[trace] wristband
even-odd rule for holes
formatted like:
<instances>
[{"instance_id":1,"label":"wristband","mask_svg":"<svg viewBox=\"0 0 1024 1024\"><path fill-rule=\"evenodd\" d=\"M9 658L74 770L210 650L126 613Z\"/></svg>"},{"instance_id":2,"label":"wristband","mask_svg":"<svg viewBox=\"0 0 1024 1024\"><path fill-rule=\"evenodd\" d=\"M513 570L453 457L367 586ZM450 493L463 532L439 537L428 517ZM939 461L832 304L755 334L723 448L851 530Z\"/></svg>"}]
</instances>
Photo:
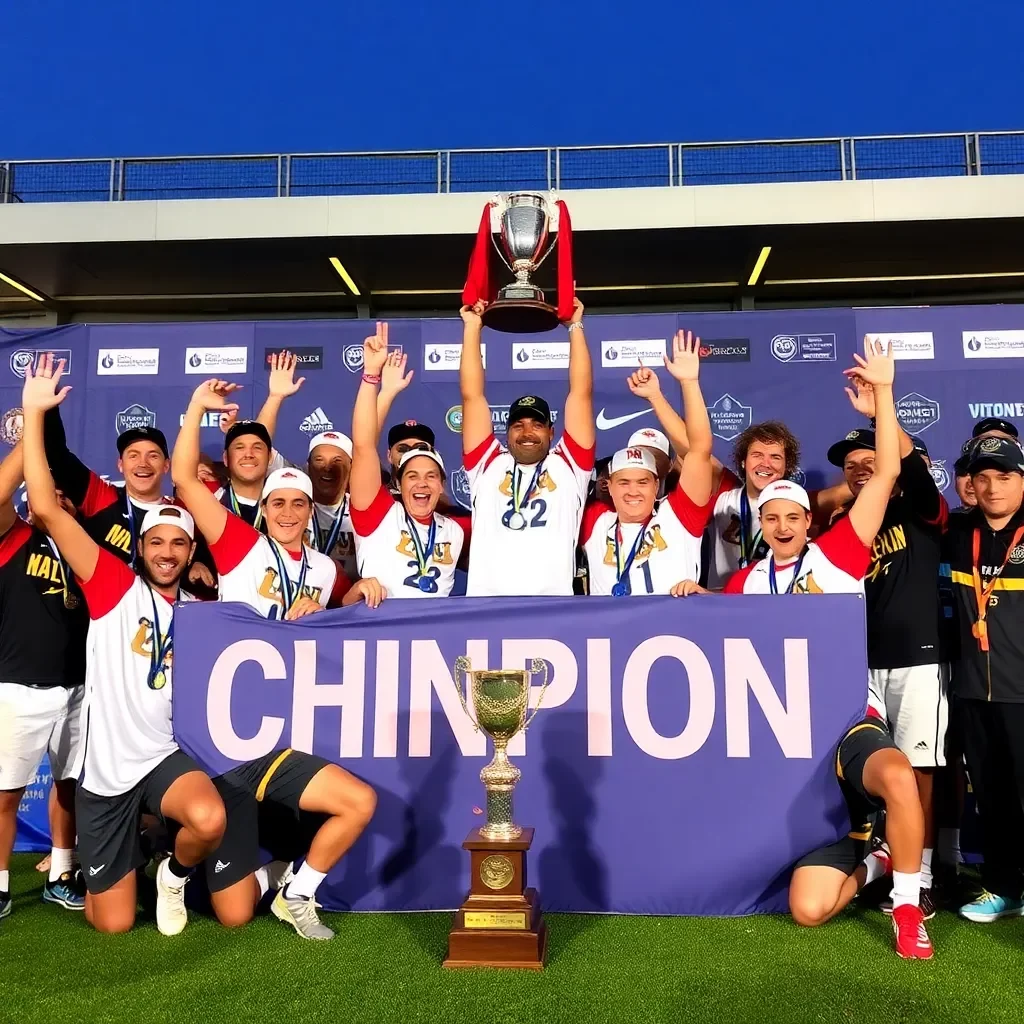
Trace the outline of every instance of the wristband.
<instances>
[{"instance_id":1,"label":"wristband","mask_svg":"<svg viewBox=\"0 0 1024 1024\"><path fill-rule=\"evenodd\" d=\"M570 333L575 329L583 330L583 326L581 321L574 321L569 324L567 329Z\"/></svg>"},{"instance_id":2,"label":"wristband","mask_svg":"<svg viewBox=\"0 0 1024 1024\"><path fill-rule=\"evenodd\" d=\"M377 374L371 374L363 373L361 378L363 382L375 385L380 384L381 380L381 375Z\"/></svg>"}]
</instances>

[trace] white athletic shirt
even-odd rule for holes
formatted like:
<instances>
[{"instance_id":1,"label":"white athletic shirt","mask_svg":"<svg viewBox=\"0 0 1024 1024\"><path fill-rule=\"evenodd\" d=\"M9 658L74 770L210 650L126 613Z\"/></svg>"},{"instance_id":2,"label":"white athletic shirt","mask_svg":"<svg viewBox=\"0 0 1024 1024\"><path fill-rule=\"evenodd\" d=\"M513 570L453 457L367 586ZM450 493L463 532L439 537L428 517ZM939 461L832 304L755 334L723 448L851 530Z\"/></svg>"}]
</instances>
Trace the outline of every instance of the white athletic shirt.
<instances>
[{"instance_id":1,"label":"white athletic shirt","mask_svg":"<svg viewBox=\"0 0 1024 1024\"><path fill-rule=\"evenodd\" d=\"M168 652L163 664L164 684L157 690L149 684L154 635L154 607L161 644L172 624L174 603L151 589L146 582L107 549L100 548L96 568L88 582L79 581L91 618L87 644L85 693L82 714L84 740L80 746L74 772L83 788L98 796L117 796L128 792L177 748L171 726L171 665L174 651ZM186 593L179 594L182 601L192 600Z\"/></svg>"},{"instance_id":2,"label":"white athletic shirt","mask_svg":"<svg viewBox=\"0 0 1024 1024\"><path fill-rule=\"evenodd\" d=\"M566 433L548 454L530 495L522 495L521 509L527 525L521 531L508 528L503 522L513 510L513 482L518 479L521 490L526 492L535 476L536 465L518 467L511 453L491 435L463 458L471 492L473 549L468 571L467 596L571 596L575 571L575 551L594 458L594 448L583 449Z\"/></svg>"},{"instance_id":3,"label":"white athletic shirt","mask_svg":"<svg viewBox=\"0 0 1024 1024\"><path fill-rule=\"evenodd\" d=\"M419 586L421 575L414 542L410 530L410 521L418 533L420 549L425 554L431 525L407 518L404 507L383 484L370 507L365 510L352 510L352 519L355 529L357 559L360 576L366 578L375 577L387 590L388 598L424 598L449 596L454 584L455 572L464 544L464 530L454 519L435 513L433 519L436 525L433 549L427 556L427 571L423 575L431 589L424 591Z\"/></svg>"},{"instance_id":4,"label":"white athletic shirt","mask_svg":"<svg viewBox=\"0 0 1024 1024\"><path fill-rule=\"evenodd\" d=\"M870 565L871 549L860 540L846 516L833 527L809 544L792 592L796 594L864 594L863 578ZM734 573L725 586L725 594L770 594L770 559L762 559ZM785 594L792 579L797 559L784 565L776 565L776 588L779 594Z\"/></svg>"},{"instance_id":5,"label":"white athletic shirt","mask_svg":"<svg viewBox=\"0 0 1024 1024\"><path fill-rule=\"evenodd\" d=\"M642 596L650 594L667 595L673 586L684 579L699 579L702 535L708 520L710 505L696 506L678 484L667 497L656 502L653 515L644 528L644 535L629 571L630 596ZM594 595L610 595L618 577L615 546L618 517L612 505L594 501L585 509L580 539L588 561L589 594ZM644 524L622 524L619 539L619 561L624 566Z\"/></svg>"},{"instance_id":6,"label":"white athletic shirt","mask_svg":"<svg viewBox=\"0 0 1024 1024\"><path fill-rule=\"evenodd\" d=\"M347 590L347 581L332 559L306 546L301 553L288 551L261 534L235 515L228 513L223 534L210 548L220 580L219 600L225 602L242 602L253 608L265 618L279 619L284 617L284 595L280 577L279 562L290 581L293 601L299 596L297 590L304 560L307 566L301 593L326 607L332 596L337 598Z\"/></svg>"}]
</instances>

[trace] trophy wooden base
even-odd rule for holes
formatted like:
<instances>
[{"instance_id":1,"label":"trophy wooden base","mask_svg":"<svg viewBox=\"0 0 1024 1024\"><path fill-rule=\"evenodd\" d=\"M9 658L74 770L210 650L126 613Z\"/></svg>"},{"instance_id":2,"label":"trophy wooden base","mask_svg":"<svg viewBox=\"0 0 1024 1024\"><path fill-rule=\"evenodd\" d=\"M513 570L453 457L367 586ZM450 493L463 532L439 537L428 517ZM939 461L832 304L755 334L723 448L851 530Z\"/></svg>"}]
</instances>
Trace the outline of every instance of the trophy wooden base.
<instances>
[{"instance_id":1,"label":"trophy wooden base","mask_svg":"<svg viewBox=\"0 0 1024 1024\"><path fill-rule=\"evenodd\" d=\"M526 334L539 333L551 330L559 324L557 309L542 300L525 298L498 298L486 308L482 317L484 326L503 333Z\"/></svg>"},{"instance_id":2,"label":"trophy wooden base","mask_svg":"<svg viewBox=\"0 0 1024 1024\"><path fill-rule=\"evenodd\" d=\"M483 839L475 828L462 845L471 854L471 888L467 899L457 913L449 936L448 954L443 963L444 968L484 967L543 969L548 937L536 889L527 887L526 856L534 835L533 828L524 828L519 839L507 841Z\"/></svg>"}]
</instances>

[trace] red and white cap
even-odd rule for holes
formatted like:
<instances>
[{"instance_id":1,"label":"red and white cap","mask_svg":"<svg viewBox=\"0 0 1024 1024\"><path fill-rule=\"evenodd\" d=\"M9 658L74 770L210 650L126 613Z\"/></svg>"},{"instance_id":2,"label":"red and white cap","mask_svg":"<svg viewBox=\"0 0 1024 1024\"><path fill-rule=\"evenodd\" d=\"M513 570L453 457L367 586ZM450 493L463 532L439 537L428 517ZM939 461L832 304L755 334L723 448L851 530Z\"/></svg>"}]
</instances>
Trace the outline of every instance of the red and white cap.
<instances>
[{"instance_id":1,"label":"red and white cap","mask_svg":"<svg viewBox=\"0 0 1024 1024\"><path fill-rule=\"evenodd\" d=\"M657 476L657 468L653 454L647 447L630 445L615 452L610 463L609 476L613 475L617 472L628 469L638 469L645 470Z\"/></svg>"},{"instance_id":2,"label":"red and white cap","mask_svg":"<svg viewBox=\"0 0 1024 1024\"><path fill-rule=\"evenodd\" d=\"M351 458L353 450L353 444L350 438L342 432L334 431L328 431L317 434L310 440L308 448L308 454L312 454L313 450L320 445L329 445L338 448Z\"/></svg>"},{"instance_id":3,"label":"red and white cap","mask_svg":"<svg viewBox=\"0 0 1024 1024\"><path fill-rule=\"evenodd\" d=\"M670 454L670 443L665 433L653 428L644 428L634 432L630 437L627 443L627 448L642 446L657 449L666 455Z\"/></svg>"},{"instance_id":4,"label":"red and white cap","mask_svg":"<svg viewBox=\"0 0 1024 1024\"><path fill-rule=\"evenodd\" d=\"M812 511L807 491L801 486L789 480L778 480L771 483L762 490L759 496L757 507L759 511L768 502L774 499L788 500L797 504L807 511Z\"/></svg>"},{"instance_id":5,"label":"red and white cap","mask_svg":"<svg viewBox=\"0 0 1024 1024\"><path fill-rule=\"evenodd\" d=\"M401 475L404 468L409 462L416 458L428 458L435 462L444 474L445 468L441 455L435 451L430 449L411 449L402 455L397 468L397 475Z\"/></svg>"},{"instance_id":6,"label":"red and white cap","mask_svg":"<svg viewBox=\"0 0 1024 1024\"><path fill-rule=\"evenodd\" d=\"M303 493L312 501L313 495L312 486L309 476L300 470L289 467L274 471L266 479L260 500L266 500L275 490L288 489L298 490Z\"/></svg>"},{"instance_id":7,"label":"red and white cap","mask_svg":"<svg viewBox=\"0 0 1024 1024\"><path fill-rule=\"evenodd\" d=\"M144 535L151 528L160 525L167 525L177 527L187 534L190 539L194 539L194 519L186 509L176 505L163 505L149 510L144 517L141 525L140 536Z\"/></svg>"}]
</instances>

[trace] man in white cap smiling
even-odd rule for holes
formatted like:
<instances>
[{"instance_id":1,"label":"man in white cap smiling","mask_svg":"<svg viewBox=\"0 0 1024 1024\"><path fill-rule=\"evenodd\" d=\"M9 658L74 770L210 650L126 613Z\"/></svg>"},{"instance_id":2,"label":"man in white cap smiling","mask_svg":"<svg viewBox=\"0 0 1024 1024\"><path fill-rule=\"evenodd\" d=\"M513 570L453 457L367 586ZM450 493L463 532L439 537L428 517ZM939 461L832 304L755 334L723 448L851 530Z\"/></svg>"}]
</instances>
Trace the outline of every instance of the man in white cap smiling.
<instances>
[{"instance_id":1,"label":"man in white cap smiling","mask_svg":"<svg viewBox=\"0 0 1024 1024\"><path fill-rule=\"evenodd\" d=\"M674 486L678 470L670 482L669 478L673 468L673 461L670 443L668 438L662 431L649 427L645 427L634 432L627 441L626 448L640 447L649 451L654 459L659 482L659 497L663 497L667 490Z\"/></svg>"}]
</instances>

